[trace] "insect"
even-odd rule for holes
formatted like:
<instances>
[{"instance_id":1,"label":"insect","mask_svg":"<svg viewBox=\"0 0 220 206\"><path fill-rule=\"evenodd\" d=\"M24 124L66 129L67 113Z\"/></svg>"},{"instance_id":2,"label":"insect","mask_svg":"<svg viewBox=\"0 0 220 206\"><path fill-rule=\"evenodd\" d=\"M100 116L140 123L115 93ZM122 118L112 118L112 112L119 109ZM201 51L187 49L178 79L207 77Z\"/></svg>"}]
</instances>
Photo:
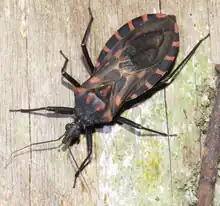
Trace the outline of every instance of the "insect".
<instances>
[{"instance_id":1,"label":"insect","mask_svg":"<svg viewBox=\"0 0 220 206\"><path fill-rule=\"evenodd\" d=\"M61 73L66 80L73 85L75 97L75 108L50 106L30 109L14 109L9 111L27 113L44 110L61 114L68 114L72 115L73 121L65 126L65 133L55 141L61 140L63 145L63 150L69 149L73 145L79 143L81 134L85 134L87 142L87 155L83 162L78 166L78 170L75 175L74 187L79 175L91 161L93 140L92 135L96 127L100 125L104 125L109 123L126 124L132 127L149 131L160 135L167 136L166 133L156 131L145 127L119 115L120 109L130 101L138 98L143 94L162 86L166 86L170 84L198 47L209 35L199 41L189 54L185 58L174 70L172 70L179 48L179 34L175 16L162 14L147 14L134 19L121 27L107 42L99 55L95 67L90 58L86 43L93 20L92 12L89 8L90 20L81 43L83 54L87 62L91 77L82 84L81 84L66 72L68 62L68 58L60 51L65 60ZM34 143L12 153L12 155L25 148L51 141L44 141L46 142Z\"/></svg>"}]
</instances>

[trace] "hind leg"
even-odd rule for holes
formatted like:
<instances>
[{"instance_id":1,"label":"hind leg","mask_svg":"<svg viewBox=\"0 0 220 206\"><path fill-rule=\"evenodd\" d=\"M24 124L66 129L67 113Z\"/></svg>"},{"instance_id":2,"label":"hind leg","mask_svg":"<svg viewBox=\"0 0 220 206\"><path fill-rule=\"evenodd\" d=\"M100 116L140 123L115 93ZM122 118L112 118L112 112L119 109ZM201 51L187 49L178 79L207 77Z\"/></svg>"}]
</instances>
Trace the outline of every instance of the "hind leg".
<instances>
[{"instance_id":1,"label":"hind leg","mask_svg":"<svg viewBox=\"0 0 220 206\"><path fill-rule=\"evenodd\" d=\"M89 34L93 20L94 19L90 8L88 8L90 16L90 20L85 32L83 39L81 43L81 47L83 52L83 54L88 65L88 67L90 75L92 75L94 72L94 68L95 68L91 60L90 56L88 52L87 45L86 45Z\"/></svg>"}]
</instances>

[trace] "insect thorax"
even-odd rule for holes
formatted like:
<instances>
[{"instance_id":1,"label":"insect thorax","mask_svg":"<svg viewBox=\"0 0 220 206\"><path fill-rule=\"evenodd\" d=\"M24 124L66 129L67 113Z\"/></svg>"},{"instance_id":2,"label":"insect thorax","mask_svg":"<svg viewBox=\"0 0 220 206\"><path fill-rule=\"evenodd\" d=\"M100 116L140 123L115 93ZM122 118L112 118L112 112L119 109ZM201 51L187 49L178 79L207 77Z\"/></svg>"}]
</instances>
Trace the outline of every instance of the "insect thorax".
<instances>
[{"instance_id":1,"label":"insect thorax","mask_svg":"<svg viewBox=\"0 0 220 206\"><path fill-rule=\"evenodd\" d=\"M85 90L84 93L80 94L81 95L76 94L75 97L75 106L76 114L82 123L86 125L87 126L97 124L99 124L112 121L111 120L111 116L109 110L106 105L107 105L105 101L104 103L104 100L98 97L95 92L93 92L90 90Z\"/></svg>"}]
</instances>

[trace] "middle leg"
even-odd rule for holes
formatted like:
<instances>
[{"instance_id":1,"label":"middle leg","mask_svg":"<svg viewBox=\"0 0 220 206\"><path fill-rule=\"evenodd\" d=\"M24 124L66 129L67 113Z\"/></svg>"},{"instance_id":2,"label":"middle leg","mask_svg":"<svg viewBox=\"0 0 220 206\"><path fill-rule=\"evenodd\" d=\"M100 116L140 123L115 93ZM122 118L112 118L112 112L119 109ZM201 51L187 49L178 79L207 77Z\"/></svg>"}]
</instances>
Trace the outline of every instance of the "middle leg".
<instances>
[{"instance_id":1,"label":"middle leg","mask_svg":"<svg viewBox=\"0 0 220 206\"><path fill-rule=\"evenodd\" d=\"M75 188L76 182L77 179L80 174L91 161L93 141L92 136L92 130L89 128L86 129L86 133L87 149L87 156L84 160L79 167L77 173L76 171L75 178L73 188Z\"/></svg>"}]
</instances>

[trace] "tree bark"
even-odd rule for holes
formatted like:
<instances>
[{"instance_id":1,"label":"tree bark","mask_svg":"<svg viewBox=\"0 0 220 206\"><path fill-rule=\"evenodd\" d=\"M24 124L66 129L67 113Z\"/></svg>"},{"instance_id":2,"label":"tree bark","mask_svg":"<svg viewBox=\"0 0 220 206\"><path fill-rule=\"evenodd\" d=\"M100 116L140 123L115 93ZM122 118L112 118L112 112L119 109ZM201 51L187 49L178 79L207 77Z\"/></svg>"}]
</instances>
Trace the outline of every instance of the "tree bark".
<instances>
[{"instance_id":1,"label":"tree bark","mask_svg":"<svg viewBox=\"0 0 220 206\"><path fill-rule=\"evenodd\" d=\"M220 106L219 108L220 102L220 65L216 65L217 77L216 83L216 87L217 93L216 98L212 112L212 115L210 120L209 125L207 136L205 142L204 149L202 155L202 159L199 184L197 195L198 199L198 206L210 206L212 203L214 192L215 184L217 176L217 170L219 154L220 146Z\"/></svg>"}]
</instances>

